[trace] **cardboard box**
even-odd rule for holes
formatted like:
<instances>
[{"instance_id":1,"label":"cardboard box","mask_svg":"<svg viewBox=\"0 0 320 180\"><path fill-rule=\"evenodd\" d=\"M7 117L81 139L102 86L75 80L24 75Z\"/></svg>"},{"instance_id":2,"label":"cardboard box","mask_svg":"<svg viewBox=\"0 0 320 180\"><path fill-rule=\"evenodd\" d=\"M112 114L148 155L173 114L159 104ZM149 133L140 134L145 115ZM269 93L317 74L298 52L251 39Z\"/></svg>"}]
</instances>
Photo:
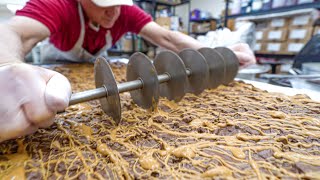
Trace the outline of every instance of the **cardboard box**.
<instances>
[{"instance_id":1,"label":"cardboard box","mask_svg":"<svg viewBox=\"0 0 320 180\"><path fill-rule=\"evenodd\" d=\"M170 30L171 28L171 18L169 17L160 17L158 18L157 18L155 22L161 26L165 28Z\"/></svg>"},{"instance_id":2,"label":"cardboard box","mask_svg":"<svg viewBox=\"0 0 320 180\"><path fill-rule=\"evenodd\" d=\"M270 23L269 20L266 20L262 21L256 22L256 30L264 30L268 28Z\"/></svg>"},{"instance_id":3,"label":"cardboard box","mask_svg":"<svg viewBox=\"0 0 320 180\"><path fill-rule=\"evenodd\" d=\"M135 44L135 49L133 49L132 39L130 38L122 38L121 41L121 50L125 52L130 52L134 50L137 51L144 51L148 48L147 47L145 43L142 39L136 39L134 40Z\"/></svg>"},{"instance_id":4,"label":"cardboard box","mask_svg":"<svg viewBox=\"0 0 320 180\"><path fill-rule=\"evenodd\" d=\"M269 30L268 29L267 34L265 38L266 41L277 41L282 42L287 40L288 33L288 29L286 28L280 28L282 29L274 30Z\"/></svg>"},{"instance_id":5,"label":"cardboard box","mask_svg":"<svg viewBox=\"0 0 320 180\"><path fill-rule=\"evenodd\" d=\"M210 21L210 26L211 30L216 30L217 28L217 23L214 19L214 21Z\"/></svg>"},{"instance_id":6,"label":"cardboard box","mask_svg":"<svg viewBox=\"0 0 320 180\"><path fill-rule=\"evenodd\" d=\"M305 46L306 42L294 41L289 41L287 44L286 50L284 50L288 53L286 54L296 54L300 52L304 46Z\"/></svg>"},{"instance_id":7,"label":"cardboard box","mask_svg":"<svg viewBox=\"0 0 320 180\"><path fill-rule=\"evenodd\" d=\"M181 0L158 0L155 2L166 3L171 5L180 4L181 2Z\"/></svg>"},{"instance_id":8,"label":"cardboard box","mask_svg":"<svg viewBox=\"0 0 320 180\"><path fill-rule=\"evenodd\" d=\"M267 43L261 41L257 41L255 45L254 50L256 53L265 53L266 51L266 47Z\"/></svg>"},{"instance_id":9,"label":"cardboard box","mask_svg":"<svg viewBox=\"0 0 320 180\"><path fill-rule=\"evenodd\" d=\"M311 38L313 31L313 27L304 27L300 28L290 28L290 31L288 37L289 40L296 40L307 41Z\"/></svg>"},{"instance_id":10,"label":"cardboard box","mask_svg":"<svg viewBox=\"0 0 320 180\"><path fill-rule=\"evenodd\" d=\"M193 23L192 26L192 32L195 33L202 33L207 32L211 30L211 24L209 23Z\"/></svg>"},{"instance_id":11,"label":"cardboard box","mask_svg":"<svg viewBox=\"0 0 320 180\"><path fill-rule=\"evenodd\" d=\"M286 43L276 42L269 42L271 43L267 43L266 48L266 52L271 53L273 53L284 54L286 49Z\"/></svg>"},{"instance_id":12,"label":"cardboard box","mask_svg":"<svg viewBox=\"0 0 320 180\"><path fill-rule=\"evenodd\" d=\"M286 18L274 18L276 19L272 19L269 24L269 27L272 28L284 28L288 27L289 23L290 23L290 19Z\"/></svg>"},{"instance_id":13,"label":"cardboard box","mask_svg":"<svg viewBox=\"0 0 320 180\"><path fill-rule=\"evenodd\" d=\"M316 26L314 29L313 34L314 35L320 34L320 26Z\"/></svg>"},{"instance_id":14,"label":"cardboard box","mask_svg":"<svg viewBox=\"0 0 320 180\"><path fill-rule=\"evenodd\" d=\"M257 41L261 41L264 40L267 34L267 31L264 30L260 30L255 32L255 37Z\"/></svg>"},{"instance_id":15,"label":"cardboard box","mask_svg":"<svg viewBox=\"0 0 320 180\"><path fill-rule=\"evenodd\" d=\"M235 31L235 19L231 19L227 21L227 26L231 31ZM214 20L214 22L215 22L215 21ZM212 30L212 27L211 28Z\"/></svg>"},{"instance_id":16,"label":"cardboard box","mask_svg":"<svg viewBox=\"0 0 320 180\"><path fill-rule=\"evenodd\" d=\"M306 14L308 15L303 15L295 16L291 19L290 24L290 26L294 27L305 26L313 26L314 22L314 20L311 14Z\"/></svg>"},{"instance_id":17,"label":"cardboard box","mask_svg":"<svg viewBox=\"0 0 320 180\"><path fill-rule=\"evenodd\" d=\"M170 17L171 25L170 26L171 30L176 31L178 31L180 26L179 19L179 17L177 16L172 16Z\"/></svg>"}]
</instances>

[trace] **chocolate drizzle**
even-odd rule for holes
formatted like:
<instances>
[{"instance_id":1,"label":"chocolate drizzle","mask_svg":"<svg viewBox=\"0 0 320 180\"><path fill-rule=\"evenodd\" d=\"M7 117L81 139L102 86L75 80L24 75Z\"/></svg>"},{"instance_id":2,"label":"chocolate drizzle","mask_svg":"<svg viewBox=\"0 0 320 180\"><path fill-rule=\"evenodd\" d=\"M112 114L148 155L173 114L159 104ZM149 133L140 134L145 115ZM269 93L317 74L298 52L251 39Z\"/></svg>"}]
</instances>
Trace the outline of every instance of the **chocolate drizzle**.
<instances>
[{"instance_id":1,"label":"chocolate drizzle","mask_svg":"<svg viewBox=\"0 0 320 180\"><path fill-rule=\"evenodd\" d=\"M123 119L120 125L116 126L110 118L103 113L96 101L76 105L68 108L65 113L57 116L54 125L49 128L40 130L34 134L20 139L7 141L0 144L0 179L24 178L45 179L150 179L154 177L161 179L197 179L201 178L246 179L258 178L263 179L320 179L320 103L315 102L302 95L290 97L279 94L265 92L241 82L234 82L227 86L222 86L214 90L207 90L198 96L187 94L183 100L177 104L161 98L158 108L153 112L144 110L134 105L128 93L121 94L121 101L123 109ZM89 65L67 65L54 69L63 73L71 80L74 92L94 88L93 73L93 67ZM125 76L125 66L121 64L112 65L115 76L118 81L123 81Z\"/></svg>"}]
</instances>

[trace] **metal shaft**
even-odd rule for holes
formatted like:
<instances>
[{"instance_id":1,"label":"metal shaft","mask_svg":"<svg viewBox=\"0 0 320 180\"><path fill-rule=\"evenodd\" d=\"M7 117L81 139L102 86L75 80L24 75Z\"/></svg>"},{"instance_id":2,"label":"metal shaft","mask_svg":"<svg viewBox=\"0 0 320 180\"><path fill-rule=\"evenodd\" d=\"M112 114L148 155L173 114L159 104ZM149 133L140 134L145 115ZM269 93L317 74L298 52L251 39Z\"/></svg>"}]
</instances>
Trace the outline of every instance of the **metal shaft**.
<instances>
[{"instance_id":1,"label":"metal shaft","mask_svg":"<svg viewBox=\"0 0 320 180\"><path fill-rule=\"evenodd\" d=\"M100 87L100 88L89 90L77 93L72 94L71 98L69 102L69 106L72 105L97 99L99 99L107 96L108 94L108 90L104 87ZM134 80L136 81L132 81L121 83L117 85L118 89L118 92L121 93L129 91L137 90L143 88L143 82L140 80ZM162 74L157 76L160 84L166 82L170 80L170 75L166 74ZM188 69L187 68L186 72L189 77L191 75L191 71Z\"/></svg>"}]
</instances>

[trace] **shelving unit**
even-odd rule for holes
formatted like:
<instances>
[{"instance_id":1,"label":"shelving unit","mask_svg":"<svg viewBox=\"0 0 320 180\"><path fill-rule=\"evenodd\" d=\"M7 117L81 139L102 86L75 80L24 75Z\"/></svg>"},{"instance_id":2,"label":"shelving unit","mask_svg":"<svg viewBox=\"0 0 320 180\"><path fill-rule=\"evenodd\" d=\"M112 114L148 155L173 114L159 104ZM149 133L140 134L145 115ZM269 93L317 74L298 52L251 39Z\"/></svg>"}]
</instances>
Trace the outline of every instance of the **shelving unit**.
<instances>
[{"instance_id":1,"label":"shelving unit","mask_svg":"<svg viewBox=\"0 0 320 180\"><path fill-rule=\"evenodd\" d=\"M255 11L248 13L242 13L233 15L229 15L228 12L230 0L226 0L225 23L226 25L228 21L228 19L232 19L236 18L239 19L257 21L257 20L274 18L281 17L289 17L296 14L301 14L309 12L313 9L320 9L320 2L316 2L300 4L296 5L290 6L281 7L267 10L263 10ZM256 57L274 58L277 59L288 58L292 58L292 60L295 56L296 55L288 54L267 54L255 53Z\"/></svg>"},{"instance_id":2,"label":"shelving unit","mask_svg":"<svg viewBox=\"0 0 320 180\"><path fill-rule=\"evenodd\" d=\"M188 4L188 12L190 12L190 0L181 0L181 2L179 3L172 3L159 0L134 0L134 1L137 5L141 7L140 3L146 2L147 3L151 3L152 5L152 12L151 14L154 20L156 17L156 12L160 6L164 6L168 8L171 8L174 15L175 15L175 7ZM121 55L127 54L125 55L130 55L136 52L135 41L135 39L137 39L136 35L132 34L131 36L132 40L132 51L123 51L115 49L110 49L109 48L108 53L112 54ZM188 20L188 34L189 32L190 26L190 22ZM145 51L144 53L146 53ZM188 16L189 18L189 15Z\"/></svg>"},{"instance_id":3,"label":"shelving unit","mask_svg":"<svg viewBox=\"0 0 320 180\"><path fill-rule=\"evenodd\" d=\"M190 20L190 22L194 22L199 23L206 22L217 21L217 19L215 18L210 18L208 19L204 19L194 20Z\"/></svg>"},{"instance_id":4,"label":"shelving unit","mask_svg":"<svg viewBox=\"0 0 320 180\"><path fill-rule=\"evenodd\" d=\"M136 37L137 36L133 34L131 35L132 43L132 49L134 50L130 51L125 51L112 48L111 48L107 50L108 54L117 55L117 56L119 55L121 56L125 54L128 55L132 55L135 51L136 53L135 41Z\"/></svg>"},{"instance_id":5,"label":"shelving unit","mask_svg":"<svg viewBox=\"0 0 320 180\"><path fill-rule=\"evenodd\" d=\"M159 6L165 6L173 9L173 13L175 16L175 7L178 6L188 4L188 10L190 13L190 0L181 0L181 2L179 3L170 3L159 0L134 0L135 3L141 7L139 3L144 3L142 2L151 3L153 8L152 13L153 14L151 14L154 20L156 17L156 11L157 11ZM132 51L123 51L115 49L109 49L107 53L119 55L127 54L125 55L130 55L136 52L135 41L135 39L137 39L136 35L132 34L131 36L132 40ZM190 28L189 24L190 24L188 21L188 29L190 29ZM188 32L189 34L189 31Z\"/></svg>"},{"instance_id":6,"label":"shelving unit","mask_svg":"<svg viewBox=\"0 0 320 180\"><path fill-rule=\"evenodd\" d=\"M115 49L109 49L108 52L110 54L120 56L125 55L130 56L136 52L137 51L123 51ZM142 51L142 53L147 53L147 51Z\"/></svg>"},{"instance_id":7,"label":"shelving unit","mask_svg":"<svg viewBox=\"0 0 320 180\"><path fill-rule=\"evenodd\" d=\"M235 18L249 16L257 16L269 14L286 12L298 10L313 8L319 9L320 7L320 2L315 2L311 3L308 3L291 6L289 6L277 8L266 10L261 10L253 12L240 14L232 15L228 15L228 11L226 11L226 20L230 19L231 18ZM226 3L226 7L228 6L229 8L229 0L227 0Z\"/></svg>"},{"instance_id":8,"label":"shelving unit","mask_svg":"<svg viewBox=\"0 0 320 180\"><path fill-rule=\"evenodd\" d=\"M166 6L166 7L171 9L174 16L176 13L175 8L178 6L184 5L188 5L188 14L191 11L190 0L181 0L180 3L172 3L159 0L134 0L134 2L139 3L137 4L145 2L147 3L151 3L153 8L152 9L152 15L153 19L156 19L156 12L160 6ZM190 26L190 19L188 19L188 33L191 33L189 32ZM189 15L188 16L189 18Z\"/></svg>"},{"instance_id":9,"label":"shelving unit","mask_svg":"<svg viewBox=\"0 0 320 180\"><path fill-rule=\"evenodd\" d=\"M150 3L152 6L152 12L151 14L154 20L156 19L156 13L159 9L159 7L163 6L166 8L170 9L174 16L176 15L176 9L174 9L178 6L184 5L188 5L188 14L190 11L191 7L190 2L190 0L180 0L180 2L178 3L172 3L160 0L134 0L135 3L141 7L141 4L139 3ZM189 14L188 15L188 35L190 32L190 21ZM156 54L156 49L154 45L154 54Z\"/></svg>"},{"instance_id":10,"label":"shelving unit","mask_svg":"<svg viewBox=\"0 0 320 180\"><path fill-rule=\"evenodd\" d=\"M293 58L296 56L293 54L267 54L259 53L255 53L256 57L260 57L271 58Z\"/></svg>"},{"instance_id":11,"label":"shelving unit","mask_svg":"<svg viewBox=\"0 0 320 180\"><path fill-rule=\"evenodd\" d=\"M218 19L214 18L210 18L206 19L192 20L190 20L190 23L208 23L214 21L216 24L217 26ZM208 31L204 32L192 32L192 30L189 34L197 36L201 35L205 35ZM210 28L210 30L215 30L211 28Z\"/></svg>"},{"instance_id":12,"label":"shelving unit","mask_svg":"<svg viewBox=\"0 0 320 180\"><path fill-rule=\"evenodd\" d=\"M156 3L158 5L164 5L177 6L188 3L191 1L189 0L181 0L181 2L179 3L169 2L158 0L133 0L136 2L143 2Z\"/></svg>"},{"instance_id":13,"label":"shelving unit","mask_svg":"<svg viewBox=\"0 0 320 180\"><path fill-rule=\"evenodd\" d=\"M157 11L157 7L160 6L174 7L173 12L175 15L175 7L178 6L186 4L188 4L190 8L190 0L181 0L181 2L179 3L172 3L159 0L134 0L134 2L139 3L143 2L152 3L153 8L153 12L152 15L154 19L155 17L155 12ZM189 7L189 11L190 13L190 9Z\"/></svg>"}]
</instances>

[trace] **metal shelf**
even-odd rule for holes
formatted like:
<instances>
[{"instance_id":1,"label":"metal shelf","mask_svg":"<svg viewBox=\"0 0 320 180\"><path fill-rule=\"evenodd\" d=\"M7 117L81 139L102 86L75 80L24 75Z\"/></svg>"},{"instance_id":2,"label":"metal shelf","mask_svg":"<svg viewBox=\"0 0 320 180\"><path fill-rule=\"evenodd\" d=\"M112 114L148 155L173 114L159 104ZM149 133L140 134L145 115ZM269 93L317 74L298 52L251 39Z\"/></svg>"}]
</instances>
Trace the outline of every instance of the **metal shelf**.
<instances>
[{"instance_id":1,"label":"metal shelf","mask_svg":"<svg viewBox=\"0 0 320 180\"><path fill-rule=\"evenodd\" d=\"M197 35L195 36L201 35L205 35L209 32L190 32L191 35Z\"/></svg>"},{"instance_id":2,"label":"metal shelf","mask_svg":"<svg viewBox=\"0 0 320 180\"><path fill-rule=\"evenodd\" d=\"M254 12L248 13L239 14L233 15L229 15L226 17L231 18L235 18L249 16L256 16L269 14L276 13L286 12L291 11L305 9L311 8L315 8L319 9L320 7L320 2L314 2L312 3L308 3L291 6L289 6L277 8L266 10L262 10Z\"/></svg>"},{"instance_id":3,"label":"metal shelf","mask_svg":"<svg viewBox=\"0 0 320 180\"><path fill-rule=\"evenodd\" d=\"M190 3L190 0L181 0L181 2L179 3L174 3L164 2L156 0L157 1L155 1L156 5L171 6L177 6L185 4ZM136 2L143 2L154 3L153 1L155 0L134 0Z\"/></svg>"},{"instance_id":4,"label":"metal shelf","mask_svg":"<svg viewBox=\"0 0 320 180\"><path fill-rule=\"evenodd\" d=\"M194 22L199 23L205 22L218 21L218 20L214 18L210 18L208 19L204 19L194 20L190 20L190 22Z\"/></svg>"},{"instance_id":5,"label":"metal shelf","mask_svg":"<svg viewBox=\"0 0 320 180\"><path fill-rule=\"evenodd\" d=\"M108 49L107 52L117 54L134 54L132 53L139 52L146 53L149 51L125 51L114 49Z\"/></svg>"},{"instance_id":6,"label":"metal shelf","mask_svg":"<svg viewBox=\"0 0 320 180\"><path fill-rule=\"evenodd\" d=\"M293 58L297 55L291 54L267 54L259 53L255 53L255 56L258 57L273 58Z\"/></svg>"}]
</instances>

